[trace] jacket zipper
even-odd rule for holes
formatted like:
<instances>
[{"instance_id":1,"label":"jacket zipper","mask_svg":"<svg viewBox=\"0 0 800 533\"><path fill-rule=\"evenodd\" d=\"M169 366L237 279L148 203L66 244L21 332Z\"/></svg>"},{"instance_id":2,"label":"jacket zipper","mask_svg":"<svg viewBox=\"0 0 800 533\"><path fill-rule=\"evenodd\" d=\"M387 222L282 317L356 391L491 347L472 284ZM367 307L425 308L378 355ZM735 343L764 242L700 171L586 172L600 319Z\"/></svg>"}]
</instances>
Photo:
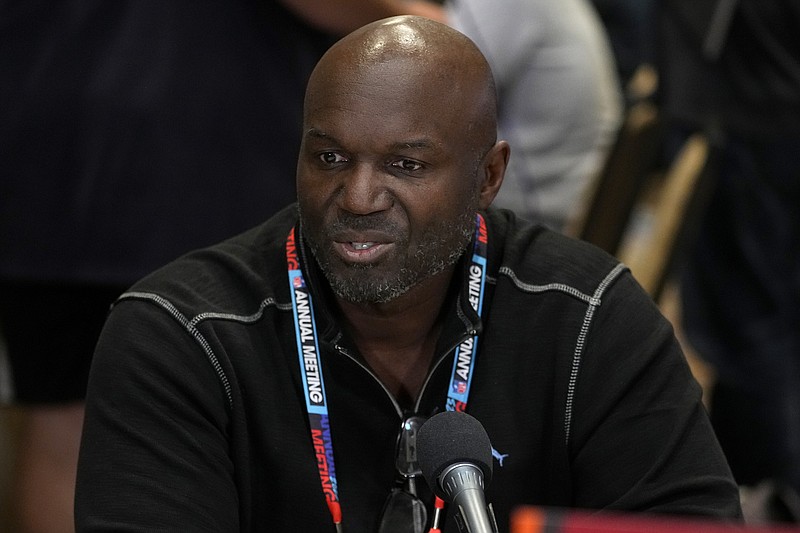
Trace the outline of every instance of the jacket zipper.
<instances>
[{"instance_id":1,"label":"jacket zipper","mask_svg":"<svg viewBox=\"0 0 800 533\"><path fill-rule=\"evenodd\" d=\"M350 353L348 350L337 343L333 343L334 349L342 355L348 358L359 366L364 370L378 383L392 403L397 413L400 420L402 420L404 415L403 410L394 396L372 370L361 361ZM435 372L444 360L466 339L470 336L476 335L478 331L472 330L464 335L458 340L438 358L427 374L419 393L414 404L414 411L418 413L421 400L432 377Z\"/></svg>"}]
</instances>

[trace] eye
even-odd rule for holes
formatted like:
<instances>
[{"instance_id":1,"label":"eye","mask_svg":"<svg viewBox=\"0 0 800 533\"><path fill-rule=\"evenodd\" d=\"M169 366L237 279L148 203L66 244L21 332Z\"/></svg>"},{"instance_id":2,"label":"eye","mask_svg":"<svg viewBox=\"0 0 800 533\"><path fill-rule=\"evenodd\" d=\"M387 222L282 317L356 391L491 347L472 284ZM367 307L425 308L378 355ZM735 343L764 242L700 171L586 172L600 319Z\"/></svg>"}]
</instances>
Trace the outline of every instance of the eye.
<instances>
[{"instance_id":1,"label":"eye","mask_svg":"<svg viewBox=\"0 0 800 533\"><path fill-rule=\"evenodd\" d=\"M391 163L392 166L398 169L403 172L407 173L411 173L419 171L423 169L423 165L415 160L407 159L401 159Z\"/></svg>"},{"instance_id":2,"label":"eye","mask_svg":"<svg viewBox=\"0 0 800 533\"><path fill-rule=\"evenodd\" d=\"M349 160L342 155L336 152L322 152L318 157L323 163L327 165L332 165L346 162Z\"/></svg>"}]
</instances>

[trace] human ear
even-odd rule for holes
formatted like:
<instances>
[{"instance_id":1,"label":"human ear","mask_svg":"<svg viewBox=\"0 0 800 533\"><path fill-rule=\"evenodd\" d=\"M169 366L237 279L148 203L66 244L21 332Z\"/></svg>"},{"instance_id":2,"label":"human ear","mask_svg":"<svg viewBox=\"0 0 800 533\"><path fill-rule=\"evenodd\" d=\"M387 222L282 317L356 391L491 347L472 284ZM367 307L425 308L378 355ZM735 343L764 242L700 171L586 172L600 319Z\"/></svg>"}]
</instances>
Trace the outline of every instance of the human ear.
<instances>
[{"instance_id":1,"label":"human ear","mask_svg":"<svg viewBox=\"0 0 800 533\"><path fill-rule=\"evenodd\" d=\"M510 146L506 141L502 140L496 143L489 151L484 158L482 165L483 178L481 183L479 197L479 206L481 210L485 210L492 202L496 196L501 186L510 156Z\"/></svg>"}]
</instances>

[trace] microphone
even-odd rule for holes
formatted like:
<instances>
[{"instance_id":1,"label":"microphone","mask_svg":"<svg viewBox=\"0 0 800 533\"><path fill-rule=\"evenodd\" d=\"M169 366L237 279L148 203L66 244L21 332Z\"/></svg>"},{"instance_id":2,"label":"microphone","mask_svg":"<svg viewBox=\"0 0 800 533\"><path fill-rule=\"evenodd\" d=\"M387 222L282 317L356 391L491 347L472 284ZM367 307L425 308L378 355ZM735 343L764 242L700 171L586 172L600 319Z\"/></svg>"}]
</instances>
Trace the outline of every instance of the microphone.
<instances>
[{"instance_id":1,"label":"microphone","mask_svg":"<svg viewBox=\"0 0 800 533\"><path fill-rule=\"evenodd\" d=\"M466 413L454 411L444 411L433 416L420 427L417 436L417 446L418 462L424 478L436 496L447 502L456 504L458 511L456 517L460 531L471 533L497 533L497 528L491 508L485 501L484 488L492 478L492 449L488 435L479 421Z\"/></svg>"}]
</instances>

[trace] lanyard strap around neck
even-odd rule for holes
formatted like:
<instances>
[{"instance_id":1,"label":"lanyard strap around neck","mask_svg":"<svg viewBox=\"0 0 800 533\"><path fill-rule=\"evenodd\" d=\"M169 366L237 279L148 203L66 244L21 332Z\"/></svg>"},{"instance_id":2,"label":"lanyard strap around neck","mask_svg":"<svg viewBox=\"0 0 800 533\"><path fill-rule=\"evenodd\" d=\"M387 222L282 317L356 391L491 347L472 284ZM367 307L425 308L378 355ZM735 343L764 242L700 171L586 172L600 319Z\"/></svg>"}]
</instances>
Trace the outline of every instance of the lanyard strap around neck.
<instances>
[{"instance_id":1,"label":"lanyard strap around neck","mask_svg":"<svg viewBox=\"0 0 800 533\"><path fill-rule=\"evenodd\" d=\"M304 280L298 254L295 229L293 227L287 238L286 247L288 278L292 300L296 340L310 430L322 488L337 531L341 531L342 516L335 470L333 448L317 331L311 294ZM446 410L465 411L473 375L478 338L476 331L456 348L446 403ZM468 274L468 300L480 317L485 289L488 236L484 218L477 213L473 253Z\"/></svg>"},{"instance_id":2,"label":"lanyard strap around neck","mask_svg":"<svg viewBox=\"0 0 800 533\"><path fill-rule=\"evenodd\" d=\"M317 333L311 296L302 274L298 255L294 227L288 235L286 245L288 276L292 301L297 346L311 436L323 491L336 528L340 531L342 518L337 485L330 427Z\"/></svg>"},{"instance_id":3,"label":"lanyard strap around neck","mask_svg":"<svg viewBox=\"0 0 800 533\"><path fill-rule=\"evenodd\" d=\"M478 342L478 333L474 332L472 336L464 340L455 350L454 361L447 397L446 406L447 411L465 411L472 381ZM477 314L481 317L485 289L488 236L484 218L480 214L476 214L476 230L473 253L468 274L468 301Z\"/></svg>"}]
</instances>

